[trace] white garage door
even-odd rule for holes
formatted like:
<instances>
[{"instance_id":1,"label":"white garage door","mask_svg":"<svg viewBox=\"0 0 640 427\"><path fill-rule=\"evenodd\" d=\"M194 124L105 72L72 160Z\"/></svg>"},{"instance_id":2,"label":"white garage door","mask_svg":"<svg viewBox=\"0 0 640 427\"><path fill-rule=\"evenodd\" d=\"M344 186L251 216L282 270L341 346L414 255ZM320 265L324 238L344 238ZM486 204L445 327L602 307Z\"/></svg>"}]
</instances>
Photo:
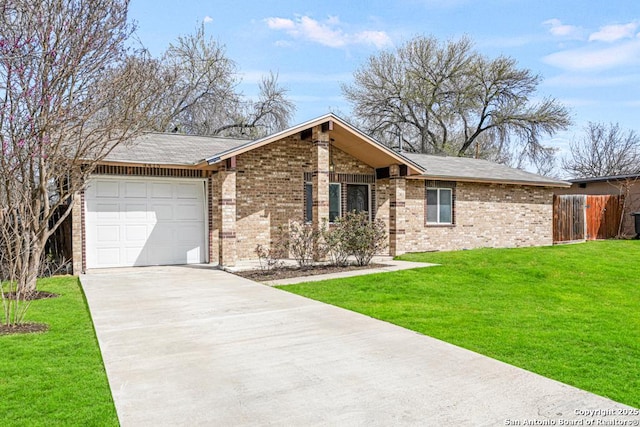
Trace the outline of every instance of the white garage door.
<instances>
[{"instance_id":1,"label":"white garage door","mask_svg":"<svg viewBox=\"0 0 640 427\"><path fill-rule=\"evenodd\" d=\"M93 268L200 263L205 261L206 222L205 207L205 181L200 179L97 177L91 180L85 192L86 268Z\"/></svg>"}]
</instances>

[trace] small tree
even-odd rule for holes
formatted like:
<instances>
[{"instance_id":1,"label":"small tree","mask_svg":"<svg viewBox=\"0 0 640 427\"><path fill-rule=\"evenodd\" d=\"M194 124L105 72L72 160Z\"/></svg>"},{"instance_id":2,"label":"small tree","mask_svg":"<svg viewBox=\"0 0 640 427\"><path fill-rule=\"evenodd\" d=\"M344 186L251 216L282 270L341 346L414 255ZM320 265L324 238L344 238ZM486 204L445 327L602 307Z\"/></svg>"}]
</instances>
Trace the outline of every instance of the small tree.
<instances>
[{"instance_id":1,"label":"small tree","mask_svg":"<svg viewBox=\"0 0 640 427\"><path fill-rule=\"evenodd\" d=\"M141 67L131 67L132 63L145 62L144 56L138 61L129 61L125 43L134 29L127 21L128 0L13 0L0 4L0 150L0 245L2 249L0 281L13 288L14 302L7 302L3 295L5 324L16 324L22 322L24 310L16 309L17 305L28 300L36 288L36 280L46 241L69 215L73 205L73 195L82 189L96 164L117 145L130 140L146 127L148 112L159 97L160 88L138 74Z\"/></svg>"}]
</instances>

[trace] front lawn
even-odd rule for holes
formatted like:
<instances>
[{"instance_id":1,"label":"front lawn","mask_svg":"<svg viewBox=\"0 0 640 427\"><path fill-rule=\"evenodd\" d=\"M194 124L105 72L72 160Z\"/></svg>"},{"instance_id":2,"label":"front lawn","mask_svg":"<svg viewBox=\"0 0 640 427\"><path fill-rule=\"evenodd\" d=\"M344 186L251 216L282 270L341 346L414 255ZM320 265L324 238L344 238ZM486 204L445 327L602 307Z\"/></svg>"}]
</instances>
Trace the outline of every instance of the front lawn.
<instances>
[{"instance_id":1,"label":"front lawn","mask_svg":"<svg viewBox=\"0 0 640 427\"><path fill-rule=\"evenodd\" d=\"M486 249L452 252L408 254L399 259L442 264L436 267L286 286L281 289L339 306L399 325L635 407L640 407L640 241L601 241L582 244L535 248L509 249Z\"/></svg>"},{"instance_id":2,"label":"front lawn","mask_svg":"<svg viewBox=\"0 0 640 427\"><path fill-rule=\"evenodd\" d=\"M89 312L77 277L57 277L38 280L38 290L56 293L60 297L34 301L27 314L28 321L49 323L49 330L44 333L9 335L0 335L0 413L4 425L45 426L57 425L118 426L118 421Z\"/></svg>"}]
</instances>

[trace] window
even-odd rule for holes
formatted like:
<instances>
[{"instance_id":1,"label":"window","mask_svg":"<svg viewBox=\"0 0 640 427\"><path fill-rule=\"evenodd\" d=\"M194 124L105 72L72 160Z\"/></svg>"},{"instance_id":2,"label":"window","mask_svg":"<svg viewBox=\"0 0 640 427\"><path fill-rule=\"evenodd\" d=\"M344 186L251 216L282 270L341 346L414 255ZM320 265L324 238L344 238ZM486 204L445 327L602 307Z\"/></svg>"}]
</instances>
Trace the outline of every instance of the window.
<instances>
[{"instance_id":1,"label":"window","mask_svg":"<svg viewBox=\"0 0 640 427\"><path fill-rule=\"evenodd\" d=\"M313 193L312 184L307 182L305 185L305 222L312 222L313 216Z\"/></svg>"},{"instance_id":2,"label":"window","mask_svg":"<svg viewBox=\"0 0 640 427\"><path fill-rule=\"evenodd\" d=\"M329 183L329 222L334 222L336 218L341 217L341 184L337 183ZM313 222L313 188L312 183L306 182L305 185L305 222Z\"/></svg>"},{"instance_id":3,"label":"window","mask_svg":"<svg viewBox=\"0 0 640 427\"><path fill-rule=\"evenodd\" d=\"M331 183L329 186L329 222L332 223L341 216L341 184L337 183Z\"/></svg>"},{"instance_id":4,"label":"window","mask_svg":"<svg viewBox=\"0 0 640 427\"><path fill-rule=\"evenodd\" d=\"M364 212L369 213L369 185L355 184L347 184L347 212Z\"/></svg>"},{"instance_id":5,"label":"window","mask_svg":"<svg viewBox=\"0 0 640 427\"><path fill-rule=\"evenodd\" d=\"M427 214L427 224L453 224L453 191L449 188L427 188L427 204L426 208Z\"/></svg>"}]
</instances>

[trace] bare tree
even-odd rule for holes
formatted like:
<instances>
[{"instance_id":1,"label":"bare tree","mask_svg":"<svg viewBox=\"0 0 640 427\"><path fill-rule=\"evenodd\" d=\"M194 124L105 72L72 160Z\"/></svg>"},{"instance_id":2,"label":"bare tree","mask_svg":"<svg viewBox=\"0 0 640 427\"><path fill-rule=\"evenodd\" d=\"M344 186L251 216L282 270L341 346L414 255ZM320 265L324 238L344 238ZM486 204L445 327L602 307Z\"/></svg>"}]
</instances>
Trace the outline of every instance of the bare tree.
<instances>
[{"instance_id":1,"label":"bare tree","mask_svg":"<svg viewBox=\"0 0 640 427\"><path fill-rule=\"evenodd\" d=\"M230 136L259 137L267 135L287 128L295 110L295 105L286 96L287 90L278 85L278 75L271 72L268 76L264 76L260 83L260 95L256 101L246 101L241 104L241 108L236 116L231 118L228 124L221 126L215 130L212 134L224 134Z\"/></svg>"},{"instance_id":2,"label":"bare tree","mask_svg":"<svg viewBox=\"0 0 640 427\"><path fill-rule=\"evenodd\" d=\"M354 108L354 113L366 130L391 146L401 140L405 149L425 153L443 153L461 156L477 156L502 161L510 159L519 165L526 159L541 163L554 152L541 144L540 137L567 128L570 124L569 112L554 99L548 98L536 103L531 101L541 78L527 69L519 69L515 61L509 57L486 58L473 50L472 42L467 38L442 43L434 38L418 37L401 46L394 52L383 52L376 56L372 56L364 67L355 72L353 85L343 85L343 92Z\"/></svg>"},{"instance_id":3,"label":"bare tree","mask_svg":"<svg viewBox=\"0 0 640 427\"><path fill-rule=\"evenodd\" d=\"M640 173L640 137L633 130L623 131L618 124L608 123L610 124L589 122L585 129L585 136L579 141L575 141L570 145L571 157L563 162L563 168L575 177L593 177L610 176Z\"/></svg>"},{"instance_id":4,"label":"bare tree","mask_svg":"<svg viewBox=\"0 0 640 427\"><path fill-rule=\"evenodd\" d=\"M8 283L18 302L28 300L36 288L36 279L46 241L71 211L73 195L81 189L97 163L116 145L130 140L147 125L145 119L159 94L154 85L138 74L139 67L131 67L124 44L134 29L126 21L129 0L13 0L0 4L0 140L2 151L0 162L0 213L1 281ZM6 301L3 294L5 324L15 324L21 322L24 311ZM146 61L142 56L136 61Z\"/></svg>"},{"instance_id":5,"label":"bare tree","mask_svg":"<svg viewBox=\"0 0 640 427\"><path fill-rule=\"evenodd\" d=\"M206 37L203 26L196 30L195 34L179 37L175 44L171 44L156 69L147 71L150 79L154 78L162 80L167 89L163 97L164 102L154 114L156 121L155 128L160 131L179 131L190 134L237 136L260 136L286 128L295 110L293 103L286 98L286 90L277 84L278 76L272 73L261 80L259 100L253 101L245 99L236 89L239 82L236 64L226 56L223 46L214 40Z\"/></svg>"}]
</instances>

